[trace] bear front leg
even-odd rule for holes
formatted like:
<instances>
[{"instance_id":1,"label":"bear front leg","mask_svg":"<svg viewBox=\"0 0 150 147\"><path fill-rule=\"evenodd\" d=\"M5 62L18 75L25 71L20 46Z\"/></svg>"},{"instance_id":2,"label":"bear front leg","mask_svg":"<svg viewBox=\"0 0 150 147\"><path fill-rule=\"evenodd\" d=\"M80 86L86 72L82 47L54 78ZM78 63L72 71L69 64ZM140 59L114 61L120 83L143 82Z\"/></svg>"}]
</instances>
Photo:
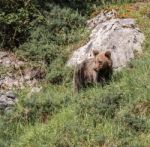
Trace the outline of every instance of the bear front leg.
<instances>
[{"instance_id":1,"label":"bear front leg","mask_svg":"<svg viewBox=\"0 0 150 147\"><path fill-rule=\"evenodd\" d=\"M96 85L98 85L98 76L97 72L93 71L93 83Z\"/></svg>"},{"instance_id":2,"label":"bear front leg","mask_svg":"<svg viewBox=\"0 0 150 147\"><path fill-rule=\"evenodd\" d=\"M82 87L83 89L84 82L83 75L82 77L83 73L82 70L80 68L76 68L74 72L73 85L73 87L74 93L80 92L79 91Z\"/></svg>"}]
</instances>

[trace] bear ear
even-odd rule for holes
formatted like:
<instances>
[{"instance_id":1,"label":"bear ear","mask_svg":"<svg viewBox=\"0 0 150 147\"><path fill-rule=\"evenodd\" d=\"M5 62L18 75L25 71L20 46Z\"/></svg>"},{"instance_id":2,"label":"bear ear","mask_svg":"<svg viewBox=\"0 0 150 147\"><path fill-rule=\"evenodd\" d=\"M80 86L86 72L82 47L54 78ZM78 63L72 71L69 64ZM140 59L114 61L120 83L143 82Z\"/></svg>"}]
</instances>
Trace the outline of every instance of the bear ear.
<instances>
[{"instance_id":1,"label":"bear ear","mask_svg":"<svg viewBox=\"0 0 150 147\"><path fill-rule=\"evenodd\" d=\"M99 51L97 50L93 50L93 55L95 56L99 54Z\"/></svg>"},{"instance_id":2,"label":"bear ear","mask_svg":"<svg viewBox=\"0 0 150 147\"><path fill-rule=\"evenodd\" d=\"M110 51L106 51L105 54L106 57L111 58L111 52Z\"/></svg>"}]
</instances>

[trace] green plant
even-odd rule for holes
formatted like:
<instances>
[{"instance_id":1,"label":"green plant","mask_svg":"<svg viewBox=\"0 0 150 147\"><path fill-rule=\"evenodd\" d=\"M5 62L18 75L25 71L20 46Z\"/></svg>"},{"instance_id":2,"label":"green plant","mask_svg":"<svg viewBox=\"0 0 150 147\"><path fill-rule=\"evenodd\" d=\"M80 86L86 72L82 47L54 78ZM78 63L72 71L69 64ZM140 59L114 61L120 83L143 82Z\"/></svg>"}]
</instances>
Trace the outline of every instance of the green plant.
<instances>
[{"instance_id":1,"label":"green plant","mask_svg":"<svg viewBox=\"0 0 150 147\"><path fill-rule=\"evenodd\" d=\"M149 61L150 57L150 39L150 22L146 15L149 10L150 4L146 3L141 4L137 3L139 10L135 10L134 4L130 5L117 5L115 6L122 10L118 10L121 14L125 12L131 17L136 18L141 30L145 33L146 39L144 47L145 49L143 54L132 62L132 68L128 67L115 75L113 80L110 84L103 87L104 88L98 87L87 88L86 91L82 91L78 94L74 95L72 93L71 80L72 72L64 68L64 66L68 56L73 49L79 47L86 35L83 23L80 29L71 29L73 32L69 39L74 37L73 42L64 42L60 39L61 44L57 44L57 39L52 42L54 46L46 58L47 60L48 78L51 82L60 77L64 84L47 84L48 80L42 83L43 89L40 93L34 94L34 93L28 97L28 89L22 90L18 92L18 103L12 112L6 115L0 115L0 146L9 146L16 147L31 146L35 147L40 146L95 146L121 146L125 147L132 146L140 147L142 146L146 147L150 145L149 134L149 127L150 123L149 112L150 78L149 79L150 71ZM45 57L41 54L47 52L45 51L36 54L36 50L34 47L32 56L27 53L28 49L32 52L30 48L26 49L21 44L19 52L21 51L36 61L38 59L42 59ZM47 35L43 24L38 26L38 28L43 27L38 33L42 32L43 36L41 35L37 40L35 32L35 41L32 47L36 46L36 42L40 46L37 42ZM60 10L69 8L69 12L74 13L76 9L59 4L62 1L54 2ZM60 54L55 56L55 46ZM129 13L126 9L130 6L133 8ZM48 13L49 6L43 6ZM29 43L33 41L32 37L25 46ZM45 42L41 42L43 48ZM36 29L31 31L36 32ZM45 12L42 13L43 17ZM80 43L79 40L83 40Z\"/></svg>"}]
</instances>

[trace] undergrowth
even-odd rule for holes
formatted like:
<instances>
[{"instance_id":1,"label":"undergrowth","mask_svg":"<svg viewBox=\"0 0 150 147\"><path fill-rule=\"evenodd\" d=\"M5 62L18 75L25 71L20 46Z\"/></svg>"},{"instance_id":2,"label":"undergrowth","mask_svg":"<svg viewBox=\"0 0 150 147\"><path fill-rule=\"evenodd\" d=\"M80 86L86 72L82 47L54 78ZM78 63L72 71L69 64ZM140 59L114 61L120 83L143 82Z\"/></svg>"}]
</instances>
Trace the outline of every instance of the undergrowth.
<instances>
[{"instance_id":1,"label":"undergrowth","mask_svg":"<svg viewBox=\"0 0 150 147\"><path fill-rule=\"evenodd\" d=\"M0 116L0 146L5 146L19 147L27 146L38 147L45 146L43 147L54 146L60 147L81 146L111 146L126 147L130 146L141 147L148 147L150 143L149 135L150 136L149 128L150 124L150 77L150 59L150 24L149 11L150 3L139 4L139 10L135 9L134 3L130 4L111 5L108 7L118 9L119 15L121 17L131 17L136 19L140 28L144 33L146 38L144 47L144 54L132 61L132 68L128 67L124 69L120 72L115 74L111 83L103 88L99 87L94 87L87 89L76 95L73 95L71 82L72 72L64 68L63 67L69 54L79 45L80 46L86 40L85 38L88 33L84 28L86 17L81 15L74 9L58 6L56 7L62 12L57 20L55 16L56 12L52 6L47 5L47 10L51 7L50 11L54 13L49 15L45 12L42 14L49 17L53 17L53 21L47 20L47 25L43 26L43 25L37 27L26 43L20 45L19 52L23 52L28 57L36 61L36 58L43 59L47 64L50 72L47 74L49 80L53 84L44 84L41 92L36 94L28 95L28 89L17 91L19 94L19 101L14 109L6 114ZM77 28L72 28L67 32L65 32L66 24L68 17L71 22L70 27L75 23ZM54 24L58 20L62 23L64 23L60 30L55 34L55 32L51 31L52 27L57 28L62 25ZM52 42L51 34L55 36ZM37 56L31 56L32 52ZM55 86L51 85L58 82ZM49 55L45 53L49 51ZM100 8L97 6L96 10Z\"/></svg>"}]
</instances>

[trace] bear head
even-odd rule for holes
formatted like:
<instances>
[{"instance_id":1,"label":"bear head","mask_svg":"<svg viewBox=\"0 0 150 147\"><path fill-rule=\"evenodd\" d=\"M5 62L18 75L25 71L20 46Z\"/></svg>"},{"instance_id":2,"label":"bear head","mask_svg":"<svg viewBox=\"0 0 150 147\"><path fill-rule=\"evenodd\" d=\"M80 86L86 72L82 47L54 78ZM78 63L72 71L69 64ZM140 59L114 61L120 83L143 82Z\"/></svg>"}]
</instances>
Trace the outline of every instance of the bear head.
<instances>
[{"instance_id":1,"label":"bear head","mask_svg":"<svg viewBox=\"0 0 150 147\"><path fill-rule=\"evenodd\" d=\"M110 51L102 52L96 51L98 50L93 50L94 60L94 67L93 68L96 72L107 69L110 68L108 69L112 68L112 64L111 53Z\"/></svg>"}]
</instances>

